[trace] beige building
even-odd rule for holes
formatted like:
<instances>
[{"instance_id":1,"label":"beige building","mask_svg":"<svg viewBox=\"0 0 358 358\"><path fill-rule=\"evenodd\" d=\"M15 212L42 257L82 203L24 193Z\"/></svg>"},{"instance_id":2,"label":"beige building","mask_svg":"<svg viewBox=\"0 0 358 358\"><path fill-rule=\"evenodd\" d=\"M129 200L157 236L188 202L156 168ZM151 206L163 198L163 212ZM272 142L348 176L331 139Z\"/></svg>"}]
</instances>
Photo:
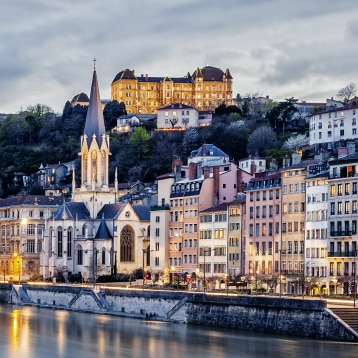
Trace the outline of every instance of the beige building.
<instances>
[{"instance_id":1,"label":"beige building","mask_svg":"<svg viewBox=\"0 0 358 358\"><path fill-rule=\"evenodd\" d=\"M287 157L284 161L284 167L281 172L282 176L282 236L280 246L281 265L280 270L282 277L282 284L281 289L283 294L298 294L302 293L304 280L304 253L305 231L305 206L306 200L305 195L306 189L306 185L305 181L308 165L315 162L301 162L300 154L293 154L292 159L292 163L289 162Z\"/></svg>"},{"instance_id":2,"label":"beige building","mask_svg":"<svg viewBox=\"0 0 358 358\"><path fill-rule=\"evenodd\" d=\"M228 260L227 260L229 280L233 280L245 274L245 245L244 247L245 239L245 221L246 203L246 199L245 194L239 193L237 200L228 203L228 231L227 254Z\"/></svg>"},{"instance_id":3,"label":"beige building","mask_svg":"<svg viewBox=\"0 0 358 358\"><path fill-rule=\"evenodd\" d=\"M246 226L245 255L245 280L249 288L254 291L261 289L275 291L278 287L280 272L280 253L281 241L283 234L281 231L281 216L282 192L281 173L255 178L248 183L246 194L246 217L245 222Z\"/></svg>"},{"instance_id":4,"label":"beige building","mask_svg":"<svg viewBox=\"0 0 358 358\"><path fill-rule=\"evenodd\" d=\"M4 199L0 199L0 240L1 244L0 251L0 280L17 282L20 281L39 278L41 273L40 262L40 256L43 255L44 245L44 232L49 220L53 213L64 201L63 197L39 195L37 196L33 195L23 196L20 194L16 197Z\"/></svg>"},{"instance_id":5,"label":"beige building","mask_svg":"<svg viewBox=\"0 0 358 358\"><path fill-rule=\"evenodd\" d=\"M161 107L179 103L185 105L194 107L199 111L214 110L221 104L232 105L232 85L233 79L228 68L224 73L221 69L210 66L201 68L197 68L192 74L188 73L182 77L152 77L147 75L136 76L134 70L126 69L117 73L111 85L111 100L125 103L127 112L130 113L142 113L155 114Z\"/></svg>"}]
</instances>

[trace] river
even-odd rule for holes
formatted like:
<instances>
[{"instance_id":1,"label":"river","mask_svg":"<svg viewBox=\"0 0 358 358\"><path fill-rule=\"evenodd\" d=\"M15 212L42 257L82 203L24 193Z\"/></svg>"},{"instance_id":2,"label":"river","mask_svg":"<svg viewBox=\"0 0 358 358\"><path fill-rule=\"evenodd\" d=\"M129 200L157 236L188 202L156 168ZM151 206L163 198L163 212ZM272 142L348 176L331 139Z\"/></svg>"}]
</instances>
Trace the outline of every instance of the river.
<instances>
[{"instance_id":1,"label":"river","mask_svg":"<svg viewBox=\"0 0 358 358\"><path fill-rule=\"evenodd\" d=\"M23 306L0 305L0 357L9 358L40 358L91 357L150 358L205 358L238 357L242 358L279 357L291 358L300 357L308 358L331 357L358 358L358 343L347 343L305 339L283 336L262 334L225 329L194 326L182 324L167 323L104 315L75 312Z\"/></svg>"}]
</instances>

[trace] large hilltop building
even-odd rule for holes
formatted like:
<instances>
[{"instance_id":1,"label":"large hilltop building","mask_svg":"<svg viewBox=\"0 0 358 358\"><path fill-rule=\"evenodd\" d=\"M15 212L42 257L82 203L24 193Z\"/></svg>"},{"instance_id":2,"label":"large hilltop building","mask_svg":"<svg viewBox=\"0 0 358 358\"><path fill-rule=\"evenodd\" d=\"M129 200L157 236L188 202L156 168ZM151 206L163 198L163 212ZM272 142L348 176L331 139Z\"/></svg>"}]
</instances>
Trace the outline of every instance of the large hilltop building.
<instances>
[{"instance_id":1,"label":"large hilltop building","mask_svg":"<svg viewBox=\"0 0 358 358\"><path fill-rule=\"evenodd\" d=\"M118 72L111 84L111 101L115 100L119 102L125 102L127 113L145 113L152 114L156 113L159 108L170 105L174 103L180 103L185 105L194 107L199 111L215 110L221 104L232 105L232 85L233 79L228 68L225 72L218 68L210 66L198 68L191 74L188 72L186 76L180 77L152 77L147 75L136 76L134 70L126 69Z\"/></svg>"}]
</instances>

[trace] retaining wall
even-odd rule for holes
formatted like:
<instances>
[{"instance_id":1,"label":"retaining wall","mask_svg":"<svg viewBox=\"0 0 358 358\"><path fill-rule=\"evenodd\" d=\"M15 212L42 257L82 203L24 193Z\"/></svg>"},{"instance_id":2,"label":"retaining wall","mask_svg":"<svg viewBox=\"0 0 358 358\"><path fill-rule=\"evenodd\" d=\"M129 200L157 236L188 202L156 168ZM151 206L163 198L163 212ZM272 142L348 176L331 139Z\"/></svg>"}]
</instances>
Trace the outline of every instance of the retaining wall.
<instances>
[{"instance_id":1,"label":"retaining wall","mask_svg":"<svg viewBox=\"0 0 358 358\"><path fill-rule=\"evenodd\" d=\"M133 317L144 318L151 314L155 319L159 320L218 327L226 327L245 330L274 333L324 339L348 341L358 341L358 334L354 330L328 309L324 300L310 300L257 296L216 296L199 293L192 293L169 291L136 290L128 289L102 288L97 289L83 286L37 285L24 284L20 286L8 284L0 284L0 301L15 304L24 304L50 308L56 308Z\"/></svg>"}]
</instances>

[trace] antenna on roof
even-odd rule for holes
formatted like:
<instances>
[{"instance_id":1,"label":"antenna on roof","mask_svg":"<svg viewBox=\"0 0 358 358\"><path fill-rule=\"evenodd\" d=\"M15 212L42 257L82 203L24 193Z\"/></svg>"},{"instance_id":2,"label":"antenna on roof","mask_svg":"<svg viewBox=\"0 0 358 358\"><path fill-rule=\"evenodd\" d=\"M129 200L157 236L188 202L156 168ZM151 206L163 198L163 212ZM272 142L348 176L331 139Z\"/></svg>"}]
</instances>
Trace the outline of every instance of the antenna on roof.
<instances>
[{"instance_id":1,"label":"antenna on roof","mask_svg":"<svg viewBox=\"0 0 358 358\"><path fill-rule=\"evenodd\" d=\"M208 53L207 56L207 66L209 66L208 57Z\"/></svg>"},{"instance_id":2,"label":"antenna on roof","mask_svg":"<svg viewBox=\"0 0 358 358\"><path fill-rule=\"evenodd\" d=\"M93 59L94 65L94 70L96 70L96 58Z\"/></svg>"}]
</instances>

